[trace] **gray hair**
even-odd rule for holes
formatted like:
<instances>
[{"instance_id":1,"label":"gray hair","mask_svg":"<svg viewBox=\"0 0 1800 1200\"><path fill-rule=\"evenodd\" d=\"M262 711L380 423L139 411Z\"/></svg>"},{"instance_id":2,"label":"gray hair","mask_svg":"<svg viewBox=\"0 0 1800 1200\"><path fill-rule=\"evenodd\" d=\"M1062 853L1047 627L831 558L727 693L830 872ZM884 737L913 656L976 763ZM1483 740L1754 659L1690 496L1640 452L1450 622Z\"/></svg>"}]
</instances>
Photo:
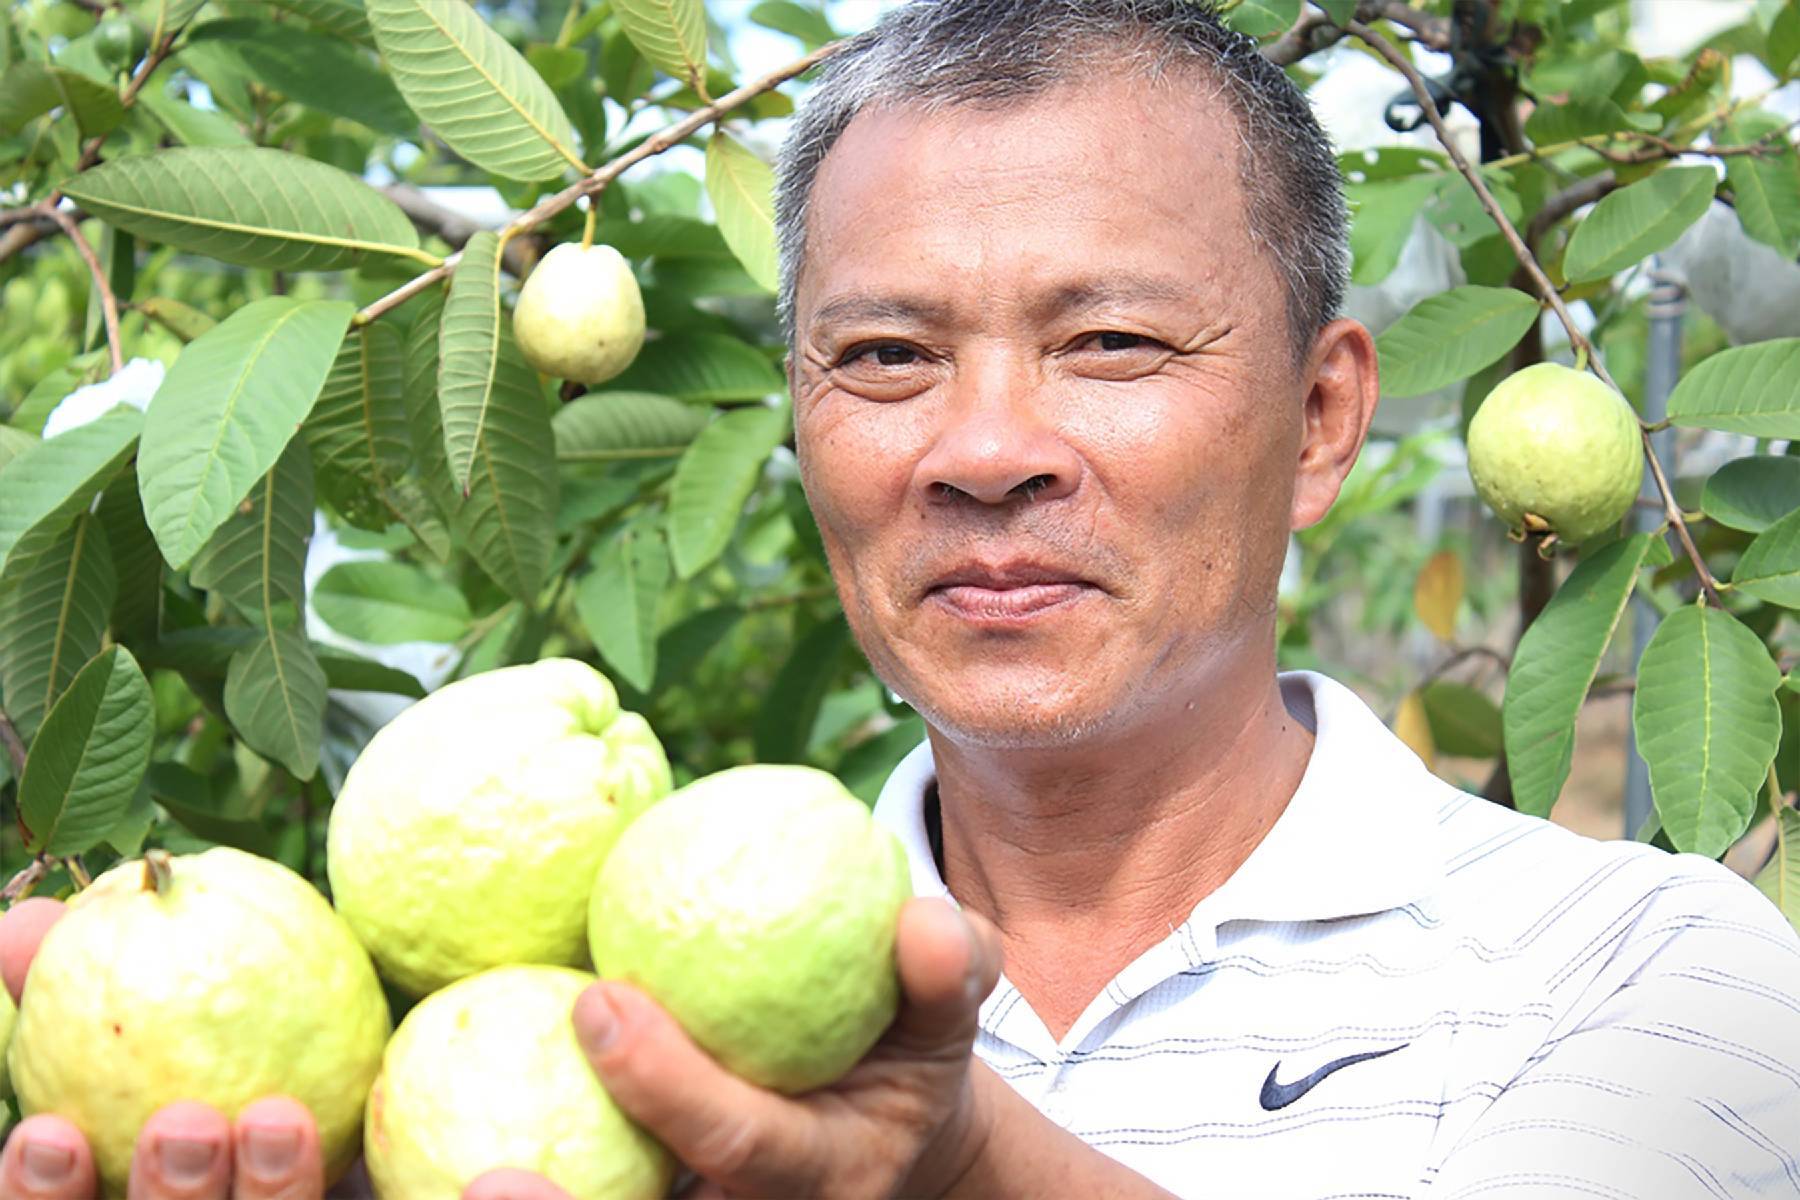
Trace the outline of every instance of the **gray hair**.
<instances>
[{"instance_id":1,"label":"gray hair","mask_svg":"<svg viewBox=\"0 0 1800 1200\"><path fill-rule=\"evenodd\" d=\"M1278 68L1259 54L1252 40L1223 27L1210 5L1189 0L914 0L885 14L874 28L854 38L830 60L795 118L778 160L775 204L781 275L778 311L789 342L794 339L794 293L806 246L806 221L811 190L824 159L856 115L867 108L906 107L929 111L957 105L1004 106L1031 99L1054 86L1102 73L1162 80L1174 68L1216 90L1235 115L1241 147L1240 170L1251 236L1274 258L1286 292L1286 313L1297 356L1304 356L1315 334L1340 310L1348 275L1347 212L1335 156L1303 92Z\"/></svg>"}]
</instances>

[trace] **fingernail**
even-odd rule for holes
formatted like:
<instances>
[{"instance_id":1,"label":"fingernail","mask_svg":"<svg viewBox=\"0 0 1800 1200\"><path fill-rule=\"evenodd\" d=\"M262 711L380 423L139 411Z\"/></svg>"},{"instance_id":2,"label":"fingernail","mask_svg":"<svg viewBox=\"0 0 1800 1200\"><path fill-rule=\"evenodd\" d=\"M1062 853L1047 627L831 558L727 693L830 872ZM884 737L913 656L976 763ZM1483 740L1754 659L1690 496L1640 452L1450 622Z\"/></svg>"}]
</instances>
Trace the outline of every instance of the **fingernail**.
<instances>
[{"instance_id":1,"label":"fingernail","mask_svg":"<svg viewBox=\"0 0 1800 1200\"><path fill-rule=\"evenodd\" d=\"M218 1148L213 1142L175 1137L159 1138L157 1149L158 1160L162 1173L168 1182L180 1184L201 1182L208 1176L217 1157Z\"/></svg>"},{"instance_id":2,"label":"fingernail","mask_svg":"<svg viewBox=\"0 0 1800 1200\"><path fill-rule=\"evenodd\" d=\"M21 1156L25 1182L35 1190L55 1187L66 1181L74 1171L75 1153L67 1147L39 1141L26 1142Z\"/></svg>"},{"instance_id":3,"label":"fingernail","mask_svg":"<svg viewBox=\"0 0 1800 1200\"><path fill-rule=\"evenodd\" d=\"M609 998L602 992L584 1004L583 1020L578 1024L578 1033L584 1049L590 1054L599 1054L608 1050L616 1043L618 1035L618 1022Z\"/></svg>"},{"instance_id":4,"label":"fingernail","mask_svg":"<svg viewBox=\"0 0 1800 1200\"><path fill-rule=\"evenodd\" d=\"M291 1128L251 1126L245 1130L243 1140L243 1154L247 1165L254 1173L264 1176L278 1176L290 1170L298 1159L300 1147L300 1131Z\"/></svg>"}]
</instances>

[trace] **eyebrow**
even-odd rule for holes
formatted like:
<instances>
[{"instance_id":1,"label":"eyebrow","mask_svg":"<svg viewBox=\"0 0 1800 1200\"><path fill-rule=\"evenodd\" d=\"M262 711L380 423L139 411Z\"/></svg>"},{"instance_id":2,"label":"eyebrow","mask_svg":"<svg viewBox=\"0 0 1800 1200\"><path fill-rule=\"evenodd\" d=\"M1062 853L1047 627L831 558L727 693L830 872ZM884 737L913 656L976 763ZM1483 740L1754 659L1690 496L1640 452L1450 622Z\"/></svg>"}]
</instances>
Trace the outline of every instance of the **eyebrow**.
<instances>
[{"instance_id":1,"label":"eyebrow","mask_svg":"<svg viewBox=\"0 0 1800 1200\"><path fill-rule=\"evenodd\" d=\"M828 326L841 323L895 323L938 324L948 320L949 306L939 302L897 297L885 297L866 294L851 294L827 300L812 314L811 325Z\"/></svg>"},{"instance_id":2,"label":"eyebrow","mask_svg":"<svg viewBox=\"0 0 1800 1200\"><path fill-rule=\"evenodd\" d=\"M1170 280L1132 276L1129 280L1099 279L1069 284L1057 288L1035 307L1040 318L1062 315L1080 310L1112 306L1128 306L1135 303L1153 302L1193 305L1199 300L1193 289Z\"/></svg>"}]
</instances>

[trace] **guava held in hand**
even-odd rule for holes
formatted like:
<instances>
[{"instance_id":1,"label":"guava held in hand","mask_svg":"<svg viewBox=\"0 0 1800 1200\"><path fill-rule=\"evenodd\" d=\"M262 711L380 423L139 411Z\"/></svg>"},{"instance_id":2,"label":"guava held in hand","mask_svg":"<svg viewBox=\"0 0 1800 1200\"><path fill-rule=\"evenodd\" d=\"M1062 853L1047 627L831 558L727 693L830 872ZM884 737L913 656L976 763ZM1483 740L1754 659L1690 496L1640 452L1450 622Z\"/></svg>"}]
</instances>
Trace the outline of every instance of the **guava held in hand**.
<instances>
[{"instance_id":1,"label":"guava held in hand","mask_svg":"<svg viewBox=\"0 0 1800 1200\"><path fill-rule=\"evenodd\" d=\"M546 1176L576 1200L651 1200L665 1196L673 1175L673 1159L654 1138L626 1118L605 1092L576 1040L571 1015L576 998L596 977L566 968L512 965L479 973L432 994L408 1012L389 1045L367 1110L364 1144L370 1177L381 1200L456 1200L475 1177L497 1167L525 1168Z\"/></svg>"},{"instance_id":2,"label":"guava held in hand","mask_svg":"<svg viewBox=\"0 0 1800 1200\"><path fill-rule=\"evenodd\" d=\"M1644 467L1638 419L1624 398L1589 373L1546 362L1520 370L1502 381L1484 400L1468 427L1467 444L1470 475L1481 498L1517 534L1553 534L1563 543L1578 544L1620 523L1639 493Z\"/></svg>"},{"instance_id":3,"label":"guava held in hand","mask_svg":"<svg viewBox=\"0 0 1800 1200\"><path fill-rule=\"evenodd\" d=\"M904 848L832 775L806 767L762 765L730 769L702 778L657 805L626 830L600 870L588 915L594 967L603 977L626 980L652 995L722 1066L755 1083L793 1094L836 1081L867 1053L897 1012L899 990L893 951L900 910L912 891Z\"/></svg>"},{"instance_id":4,"label":"guava held in hand","mask_svg":"<svg viewBox=\"0 0 1800 1200\"><path fill-rule=\"evenodd\" d=\"M546 375L591 385L604 382L620 374L635 358L644 341L645 317L641 292L627 260L611 246L564 243L548 251L523 283L513 317L515 340L530 365Z\"/></svg>"},{"instance_id":5,"label":"guava held in hand","mask_svg":"<svg viewBox=\"0 0 1800 1200\"><path fill-rule=\"evenodd\" d=\"M390 1029L389 1009L369 957L319 891L278 862L219 847L197 855L172 858L159 850L111 869L71 900L66 914L48 931L29 972L8 1061L23 1113L53 1113L71 1120L89 1139L107 1195L124 1195L136 1134L155 1111L176 1100L199 1100L232 1117L257 1098L281 1093L305 1104L317 1123L329 1183L345 1172L359 1149L363 1111Z\"/></svg>"},{"instance_id":6,"label":"guava held in hand","mask_svg":"<svg viewBox=\"0 0 1800 1200\"><path fill-rule=\"evenodd\" d=\"M586 966L585 908L597 870L625 822L668 792L672 782L665 752L642 716L621 711L613 685L591 666L566 658L486 672L446 686L406 710L376 734L349 771L330 816L327 869L336 905L391 982L416 997L489 967L517 963Z\"/></svg>"}]
</instances>

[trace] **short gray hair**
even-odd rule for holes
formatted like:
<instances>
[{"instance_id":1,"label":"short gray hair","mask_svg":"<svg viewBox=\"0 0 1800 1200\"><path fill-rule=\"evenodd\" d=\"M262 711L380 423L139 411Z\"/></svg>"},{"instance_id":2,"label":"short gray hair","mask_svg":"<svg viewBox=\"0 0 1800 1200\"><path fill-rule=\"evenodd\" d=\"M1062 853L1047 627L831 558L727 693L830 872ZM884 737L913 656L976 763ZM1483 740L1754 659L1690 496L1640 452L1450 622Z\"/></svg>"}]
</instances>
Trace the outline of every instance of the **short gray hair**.
<instances>
[{"instance_id":1,"label":"short gray hair","mask_svg":"<svg viewBox=\"0 0 1800 1200\"><path fill-rule=\"evenodd\" d=\"M853 39L828 61L816 86L800 108L779 156L775 202L781 282L778 304L783 329L793 343L795 286L805 254L808 205L816 176L829 151L859 112L885 106L935 110L956 105L1003 106L1028 100L1056 85L1103 73L1161 79L1177 68L1214 87L1236 117L1241 146L1240 171L1251 235L1274 259L1285 290L1287 318L1297 356L1303 356L1319 330L1340 311L1348 275L1347 212L1335 156L1303 92L1278 68L1259 54L1253 41L1224 27L1210 5L1189 0L914 0L885 14L875 27Z\"/></svg>"}]
</instances>

